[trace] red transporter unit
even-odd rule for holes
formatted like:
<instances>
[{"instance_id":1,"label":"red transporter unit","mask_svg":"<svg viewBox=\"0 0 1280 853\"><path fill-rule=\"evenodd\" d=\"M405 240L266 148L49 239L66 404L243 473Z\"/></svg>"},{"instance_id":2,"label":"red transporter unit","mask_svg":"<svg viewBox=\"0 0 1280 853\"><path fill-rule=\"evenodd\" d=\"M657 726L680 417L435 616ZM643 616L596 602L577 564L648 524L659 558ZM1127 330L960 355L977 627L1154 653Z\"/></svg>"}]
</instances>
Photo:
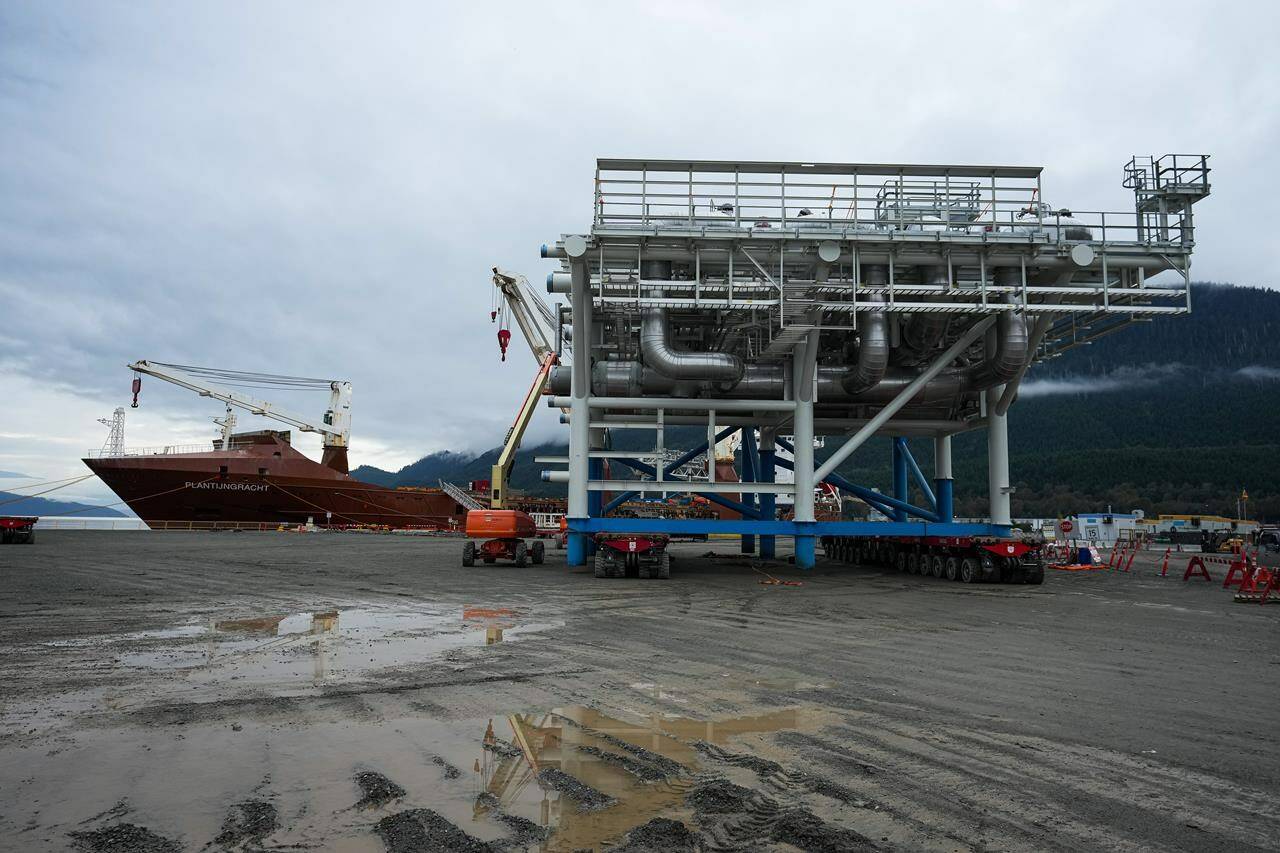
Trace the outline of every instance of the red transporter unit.
<instances>
[{"instance_id":1,"label":"red transporter unit","mask_svg":"<svg viewBox=\"0 0 1280 853\"><path fill-rule=\"evenodd\" d=\"M35 542L35 525L38 521L38 517L18 516L0 516L0 543L7 544L30 544Z\"/></svg>"},{"instance_id":2,"label":"red transporter unit","mask_svg":"<svg viewBox=\"0 0 1280 853\"><path fill-rule=\"evenodd\" d=\"M654 579L669 579L671 556L665 549L670 540L669 536L662 534L635 534L601 533L594 537L596 552L594 560L594 577L599 578L611 578L634 577Z\"/></svg>"},{"instance_id":3,"label":"red transporter unit","mask_svg":"<svg viewBox=\"0 0 1280 853\"><path fill-rule=\"evenodd\" d=\"M536 537L537 529L533 519L525 513L515 510L478 509L468 512L466 522L466 533L470 540L464 543L463 566L474 566L477 556L486 564L492 564L498 559L511 559L517 567L525 567L530 561L535 564L542 564L544 559L544 543L535 539L530 545L523 539ZM478 545L473 539L485 540Z\"/></svg>"}]
</instances>

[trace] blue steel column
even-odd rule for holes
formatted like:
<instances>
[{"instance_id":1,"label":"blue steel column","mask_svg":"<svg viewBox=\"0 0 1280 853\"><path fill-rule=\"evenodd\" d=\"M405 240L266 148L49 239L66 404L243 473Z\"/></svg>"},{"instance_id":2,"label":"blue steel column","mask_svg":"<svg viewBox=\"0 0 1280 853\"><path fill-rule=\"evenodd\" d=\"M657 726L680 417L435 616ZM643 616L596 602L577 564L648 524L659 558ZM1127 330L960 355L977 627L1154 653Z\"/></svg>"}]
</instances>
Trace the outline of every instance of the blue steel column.
<instances>
[{"instance_id":1,"label":"blue steel column","mask_svg":"<svg viewBox=\"0 0 1280 853\"><path fill-rule=\"evenodd\" d=\"M953 501L953 483L951 447L951 435L940 435L935 438L935 478L936 512L941 523L950 523L954 520Z\"/></svg>"},{"instance_id":2,"label":"blue steel column","mask_svg":"<svg viewBox=\"0 0 1280 853\"><path fill-rule=\"evenodd\" d=\"M774 432L772 428L761 431L759 450L759 468L758 481L764 483L775 483L775 449ZM771 493L761 493L759 497L760 516L763 521L776 521L776 496ZM760 539L760 558L765 559L774 559L776 555L776 536L761 534Z\"/></svg>"},{"instance_id":3,"label":"blue steel column","mask_svg":"<svg viewBox=\"0 0 1280 853\"><path fill-rule=\"evenodd\" d=\"M742 469L742 482L757 482L759 478L759 465L755 434L755 429L750 426L744 426L741 431ZM741 537L741 552L745 554L752 554L755 550L755 535L743 533ZM743 491L742 496L742 502L754 509L757 505L757 496Z\"/></svg>"},{"instance_id":4,"label":"blue steel column","mask_svg":"<svg viewBox=\"0 0 1280 853\"><path fill-rule=\"evenodd\" d=\"M908 467L906 459L905 437L893 437L893 496L897 501L908 502ZM907 511L900 509L895 509L893 517L895 521L904 522L908 520Z\"/></svg>"},{"instance_id":5,"label":"blue steel column","mask_svg":"<svg viewBox=\"0 0 1280 853\"><path fill-rule=\"evenodd\" d=\"M571 264L572 325L575 344L571 372L569 478L567 516L570 527L567 546L567 565L572 566L584 565L587 560L587 534L572 531L574 523L587 520L590 515L590 503L588 497L590 412L588 403L591 374L591 324L592 302L589 274L586 261L587 244L583 237L575 235L564 239L564 248Z\"/></svg>"}]
</instances>

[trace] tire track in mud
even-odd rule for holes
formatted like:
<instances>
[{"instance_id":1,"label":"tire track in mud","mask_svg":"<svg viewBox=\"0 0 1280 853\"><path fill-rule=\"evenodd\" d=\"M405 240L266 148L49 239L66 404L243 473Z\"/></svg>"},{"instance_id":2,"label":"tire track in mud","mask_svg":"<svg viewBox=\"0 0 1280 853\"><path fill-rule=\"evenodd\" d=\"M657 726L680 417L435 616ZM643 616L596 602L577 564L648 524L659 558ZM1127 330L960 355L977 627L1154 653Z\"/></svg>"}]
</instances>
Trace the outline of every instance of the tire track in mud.
<instances>
[{"instance_id":1,"label":"tire track in mud","mask_svg":"<svg viewBox=\"0 0 1280 853\"><path fill-rule=\"evenodd\" d=\"M995 827L1010 842L1053 844L1043 833L1049 829L1074 840L1069 846L1101 846L1114 849L1146 849L1152 845L1190 850L1266 848L1268 830L1260 820L1251 826L1238 820L1223 820L1221 810L1233 810L1218 790L1203 809L1188 810L1185 801L1174 814L1147 806L1148 795L1160 789L1160 782L1151 781L1145 790L1131 790L1126 784L1132 777L1112 778L1119 792L1095 782L1099 769L1094 760L1112 757L1098 750L1068 757L1049 743L1031 753L1014 743L997 750L957 729L924 731L887 720L864 720L855 725L833 726L809 743L816 748L815 759L833 765L829 755L873 762L892 772L872 775L870 784L887 788L897 798L915 801L917 810L932 814L934 820L944 824L963 823L966 815L982 815L988 832ZM792 736L783 740L797 747L805 736ZM1106 816L1107 824L1098 824L1093 816Z\"/></svg>"}]
</instances>

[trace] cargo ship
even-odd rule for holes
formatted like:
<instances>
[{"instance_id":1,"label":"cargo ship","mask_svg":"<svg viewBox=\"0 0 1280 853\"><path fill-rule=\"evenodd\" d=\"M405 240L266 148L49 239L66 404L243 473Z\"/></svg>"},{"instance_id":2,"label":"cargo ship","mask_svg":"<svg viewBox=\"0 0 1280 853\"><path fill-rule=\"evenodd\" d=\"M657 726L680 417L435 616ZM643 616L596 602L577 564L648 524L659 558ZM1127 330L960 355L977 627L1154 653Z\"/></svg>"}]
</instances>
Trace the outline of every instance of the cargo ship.
<instances>
[{"instance_id":1,"label":"cargo ship","mask_svg":"<svg viewBox=\"0 0 1280 853\"><path fill-rule=\"evenodd\" d=\"M191 447L168 447L114 454L106 450L82 461L149 526L229 527L311 523L337 527L371 527L461 530L467 509L456 496L437 488L389 488L357 480L346 473L346 455L326 451L325 462L316 462L293 447L290 431L264 430L230 435L230 441L214 440L207 450Z\"/></svg>"},{"instance_id":2,"label":"cargo ship","mask_svg":"<svg viewBox=\"0 0 1280 853\"><path fill-rule=\"evenodd\" d=\"M213 421L220 427L220 437L205 446L176 446L126 451L123 438L125 409L117 408L112 419L100 421L112 429L105 445L82 461L150 527L227 528L309 523L323 526L462 530L467 512L481 503L463 489L442 483L443 488L383 487L350 477L347 456L351 415L351 383L341 380L313 379L146 361L133 362L133 407L137 408L143 375L152 376L225 403L226 415ZM328 406L321 416L307 418L236 389L263 387L328 392ZM323 437L323 458L318 463L292 446L290 430L234 431L237 408Z\"/></svg>"}]
</instances>

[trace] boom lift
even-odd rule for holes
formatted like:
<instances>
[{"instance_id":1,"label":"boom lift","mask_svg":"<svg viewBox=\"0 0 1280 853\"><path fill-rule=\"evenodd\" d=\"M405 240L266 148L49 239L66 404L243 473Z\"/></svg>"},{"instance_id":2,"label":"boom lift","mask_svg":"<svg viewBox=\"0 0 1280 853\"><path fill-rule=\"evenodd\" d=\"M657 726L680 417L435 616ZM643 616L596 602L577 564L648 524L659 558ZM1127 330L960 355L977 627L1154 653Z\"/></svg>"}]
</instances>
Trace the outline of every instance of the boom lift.
<instances>
[{"instance_id":1,"label":"boom lift","mask_svg":"<svg viewBox=\"0 0 1280 853\"><path fill-rule=\"evenodd\" d=\"M342 380L315 379L172 364L141 360L128 366L138 374L147 374L195 392L201 396L218 400L226 404L226 417L216 422L222 427L222 447L230 450L233 430L236 422L233 406L282 422L301 431L321 434L324 442L322 464L343 474L349 473L347 453L350 434L352 383ZM215 383L210 380L218 380L232 386L251 388L286 388L292 390L330 390L329 406L319 421L291 413L273 404ZM132 406L136 408L141 385L140 375L134 377Z\"/></svg>"},{"instance_id":2,"label":"boom lift","mask_svg":"<svg viewBox=\"0 0 1280 853\"><path fill-rule=\"evenodd\" d=\"M463 566L473 566L478 555L483 562L491 564L500 558L513 560L516 566L524 567L529 560L540 565L544 558L544 544L540 541L526 543L523 538L536 536L536 524L526 513L506 508L508 480L521 442L549 380L550 372L560 359L553 343L555 323L551 311L531 288L525 277L504 272L494 267L493 282L500 295L500 305L490 314L495 323L501 318L498 338L504 361L510 333L506 326L507 316L514 317L539 365L536 375L507 433L498 459L491 469L490 488L490 508L468 511L465 531L470 539L464 544ZM478 545L473 539L485 540Z\"/></svg>"}]
</instances>

